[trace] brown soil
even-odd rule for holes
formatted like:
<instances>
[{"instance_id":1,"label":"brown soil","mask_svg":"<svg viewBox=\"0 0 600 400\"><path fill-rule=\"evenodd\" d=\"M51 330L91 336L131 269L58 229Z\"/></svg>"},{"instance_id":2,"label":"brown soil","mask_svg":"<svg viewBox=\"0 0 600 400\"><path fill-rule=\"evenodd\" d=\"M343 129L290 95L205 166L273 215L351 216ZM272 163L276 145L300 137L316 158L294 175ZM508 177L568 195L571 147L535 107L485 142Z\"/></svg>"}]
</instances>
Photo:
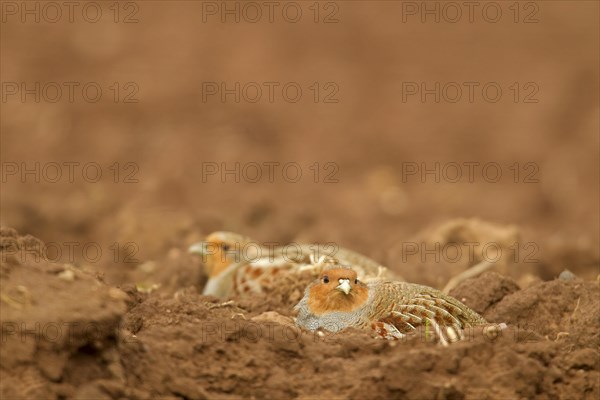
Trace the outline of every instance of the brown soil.
<instances>
[{"instance_id":1,"label":"brown soil","mask_svg":"<svg viewBox=\"0 0 600 400\"><path fill-rule=\"evenodd\" d=\"M598 1L539 1L538 23L513 23L512 2L501 2L504 17L499 23L482 22L422 23L417 18L401 24L403 2L339 2L339 24L314 24L308 2L301 2L308 17L297 23L202 23L202 2L139 1L138 24L113 23L111 2L100 2L105 18L98 22L21 23L12 15L1 25L1 82L98 82L105 92L100 102L36 101L16 95L3 99L0 113L2 170L0 216L2 228L0 283L0 395L2 399L81 398L222 398L593 399L600 397L599 334L600 223ZM443 349L417 337L405 342L385 342L358 331L322 337L294 330L290 313L310 277L282 278L264 295L233 299L233 304L199 295L206 280L199 260L188 255L185 249L214 230L232 230L264 242L333 242L378 260L409 281L441 288L454 276L483 259L489 243L503 251L492 270L453 289L452 294L493 322L507 322L508 328L495 340L475 330L467 341ZM202 101L202 82L298 82L306 93L301 102ZM497 82L505 92L500 102L402 101L402 82ZM287 182L277 168L274 181L222 180L218 174L202 180L202 162L227 167L267 162L298 163L304 175L298 183ZM460 182L402 174L405 166L499 163L503 178L489 183L478 168L472 183L464 171ZM71 182L65 166L60 181L51 183L47 175L7 175L9 166L30 169L64 162L79 163ZM333 82L339 87L338 103L313 102L309 85ZM114 102L111 84L136 82L138 103ZM518 82L523 97L528 81L537 85L536 103L513 102L513 82ZM101 168L102 178L91 183L81 166L92 161ZM325 183L326 163L335 163L337 183ZM315 183L313 163L319 164L320 175ZM521 8L520 19L532 10ZM534 170L533 181L524 180Z\"/></svg>"},{"instance_id":2,"label":"brown soil","mask_svg":"<svg viewBox=\"0 0 600 400\"><path fill-rule=\"evenodd\" d=\"M506 322L509 327L498 335L477 329L468 332L466 341L444 348L423 340L422 334L401 342L380 341L361 331L348 331L334 335L321 336L297 330L290 314L305 282L279 278L274 292L227 302L199 295L195 285L168 295L158 290L145 295L131 285L119 289L68 265L26 259L38 243L34 237L19 237L14 230L3 228L1 249L3 260L1 283L3 305L2 393L5 398L125 398L142 399L159 397L196 399L253 397L258 398L436 398L459 399L503 398L597 398L599 394L600 296L598 281L587 282L580 279L537 282L523 290L512 280L493 271L463 282L450 293L484 315L489 322Z\"/></svg>"}]
</instances>

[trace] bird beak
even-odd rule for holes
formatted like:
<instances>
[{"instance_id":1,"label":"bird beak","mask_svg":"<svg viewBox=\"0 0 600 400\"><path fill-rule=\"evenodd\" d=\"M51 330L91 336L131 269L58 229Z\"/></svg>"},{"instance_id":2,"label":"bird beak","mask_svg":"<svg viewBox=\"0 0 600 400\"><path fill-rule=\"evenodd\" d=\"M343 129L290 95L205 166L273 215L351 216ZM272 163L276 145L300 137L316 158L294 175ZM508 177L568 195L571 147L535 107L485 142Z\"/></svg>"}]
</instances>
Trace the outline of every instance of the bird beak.
<instances>
[{"instance_id":1,"label":"bird beak","mask_svg":"<svg viewBox=\"0 0 600 400\"><path fill-rule=\"evenodd\" d=\"M207 254L207 248L208 243L204 242L200 242L190 246L187 251L191 254L198 254L203 256Z\"/></svg>"},{"instance_id":2,"label":"bird beak","mask_svg":"<svg viewBox=\"0 0 600 400\"><path fill-rule=\"evenodd\" d=\"M209 242L203 242L205 241L194 244L188 248L188 253L201 256L202 262L206 263L209 256L214 256L217 252L217 245L213 243Z\"/></svg>"},{"instance_id":3,"label":"bird beak","mask_svg":"<svg viewBox=\"0 0 600 400\"><path fill-rule=\"evenodd\" d=\"M348 295L351 290L350 281L349 279L339 279L338 281L340 284L335 288L343 292L347 295Z\"/></svg>"}]
</instances>

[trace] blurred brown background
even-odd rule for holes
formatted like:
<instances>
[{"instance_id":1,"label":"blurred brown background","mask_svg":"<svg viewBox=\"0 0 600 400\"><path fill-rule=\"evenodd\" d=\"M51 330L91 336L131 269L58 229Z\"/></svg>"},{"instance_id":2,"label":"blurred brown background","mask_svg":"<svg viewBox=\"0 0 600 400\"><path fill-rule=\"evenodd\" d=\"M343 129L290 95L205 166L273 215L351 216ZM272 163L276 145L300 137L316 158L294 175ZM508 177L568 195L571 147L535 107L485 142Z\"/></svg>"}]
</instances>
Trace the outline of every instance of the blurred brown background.
<instances>
[{"instance_id":1,"label":"blurred brown background","mask_svg":"<svg viewBox=\"0 0 600 400\"><path fill-rule=\"evenodd\" d=\"M516 225L524 241L540 244L535 271L548 280L566 267L591 277L597 274L599 231L599 124L598 3L593 1L503 2L478 2L470 23L467 7L436 2L314 2L277 3L270 23L267 4L258 3L171 1L101 2L90 8L79 2L70 23L66 6L56 23L56 11L30 1L26 7L39 7L39 23L22 9L24 2L4 2L1 27L2 123L2 224L58 244L67 258L65 242L100 243L104 257L94 265L119 282L141 262L164 259L169 251L181 251L211 231L221 229L237 231L263 241L333 241L376 258L414 280L441 283L398 258L403 243L417 239L420 233L456 218L479 218L499 226ZM278 166L272 183L265 168L258 183L219 174L202 177L208 162L229 168L270 162L297 163L303 174L298 183L287 182ZM406 168L461 165L480 162L470 183L465 166L457 183L452 168L436 182L434 175L406 175ZM123 250L130 241L138 245L134 264L113 260L110 246L116 242ZM240 100L205 93L212 81L231 89L240 82ZM51 163L78 162L72 183L63 163L61 178L54 184ZM496 162L503 174L497 182L488 182L480 166ZM298 102L287 101L280 89L289 82L303 90ZM407 88L433 87L440 83L439 103L433 95L407 94ZM91 82L103 92L97 103L85 98L81 88ZM481 88L490 83L503 90L496 103L485 98ZM82 176L82 166L94 161L103 171L99 182L91 182L95 169ZM31 169L38 165L40 182L32 174L21 176L23 165ZM235 14L221 15L222 7L239 8L239 23ZM420 14L425 6L439 9L439 24L434 14ZM474 82L474 101L469 101L466 82ZM276 82L272 103L265 82ZM66 82L77 82L70 102ZM262 98L253 104L256 85L262 88ZM53 82L62 88L62 98L55 99ZM462 97L454 103L456 84L463 89ZM337 183L323 182L332 170ZM298 8L302 13L297 23L290 22ZM320 174L315 184L313 164L317 163ZM82 262L81 250L76 250L74 263ZM452 23L458 6L463 16ZM34 93L24 94L22 83ZM492 22L496 9L503 13Z\"/></svg>"}]
</instances>

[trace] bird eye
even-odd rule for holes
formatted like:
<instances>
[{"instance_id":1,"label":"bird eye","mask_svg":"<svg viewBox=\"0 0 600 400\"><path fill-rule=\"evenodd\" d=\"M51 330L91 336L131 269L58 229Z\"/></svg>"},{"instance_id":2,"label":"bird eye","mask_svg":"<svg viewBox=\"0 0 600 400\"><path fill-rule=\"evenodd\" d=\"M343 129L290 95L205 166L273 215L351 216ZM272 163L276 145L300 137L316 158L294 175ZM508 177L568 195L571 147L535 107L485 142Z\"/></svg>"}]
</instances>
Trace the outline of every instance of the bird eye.
<instances>
[{"instance_id":1,"label":"bird eye","mask_svg":"<svg viewBox=\"0 0 600 400\"><path fill-rule=\"evenodd\" d=\"M328 276L324 276L323 278L323 282L326 284L329 283L329 279Z\"/></svg>"},{"instance_id":2,"label":"bird eye","mask_svg":"<svg viewBox=\"0 0 600 400\"><path fill-rule=\"evenodd\" d=\"M358 283L358 279L355 279L354 283L357 284Z\"/></svg>"},{"instance_id":3,"label":"bird eye","mask_svg":"<svg viewBox=\"0 0 600 400\"><path fill-rule=\"evenodd\" d=\"M230 245L228 244L223 244L222 246L223 250L227 252L230 248Z\"/></svg>"}]
</instances>

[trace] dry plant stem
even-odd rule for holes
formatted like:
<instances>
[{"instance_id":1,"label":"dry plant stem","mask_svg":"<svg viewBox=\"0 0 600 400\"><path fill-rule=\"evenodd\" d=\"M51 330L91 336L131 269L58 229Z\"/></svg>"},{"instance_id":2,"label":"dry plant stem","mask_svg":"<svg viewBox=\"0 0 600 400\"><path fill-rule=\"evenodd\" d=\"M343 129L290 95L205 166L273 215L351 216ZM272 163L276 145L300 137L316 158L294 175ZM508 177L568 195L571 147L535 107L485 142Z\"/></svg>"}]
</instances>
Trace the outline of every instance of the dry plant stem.
<instances>
[{"instance_id":1,"label":"dry plant stem","mask_svg":"<svg viewBox=\"0 0 600 400\"><path fill-rule=\"evenodd\" d=\"M447 294L455 287L460 283L466 280L477 276L494 266L496 264L486 261L481 261L481 262L470 268L451 278L445 286L442 291L443 293Z\"/></svg>"},{"instance_id":2,"label":"dry plant stem","mask_svg":"<svg viewBox=\"0 0 600 400\"><path fill-rule=\"evenodd\" d=\"M234 301L232 300L229 301L217 304L211 305L207 308L210 309L226 307L234 305Z\"/></svg>"}]
</instances>

